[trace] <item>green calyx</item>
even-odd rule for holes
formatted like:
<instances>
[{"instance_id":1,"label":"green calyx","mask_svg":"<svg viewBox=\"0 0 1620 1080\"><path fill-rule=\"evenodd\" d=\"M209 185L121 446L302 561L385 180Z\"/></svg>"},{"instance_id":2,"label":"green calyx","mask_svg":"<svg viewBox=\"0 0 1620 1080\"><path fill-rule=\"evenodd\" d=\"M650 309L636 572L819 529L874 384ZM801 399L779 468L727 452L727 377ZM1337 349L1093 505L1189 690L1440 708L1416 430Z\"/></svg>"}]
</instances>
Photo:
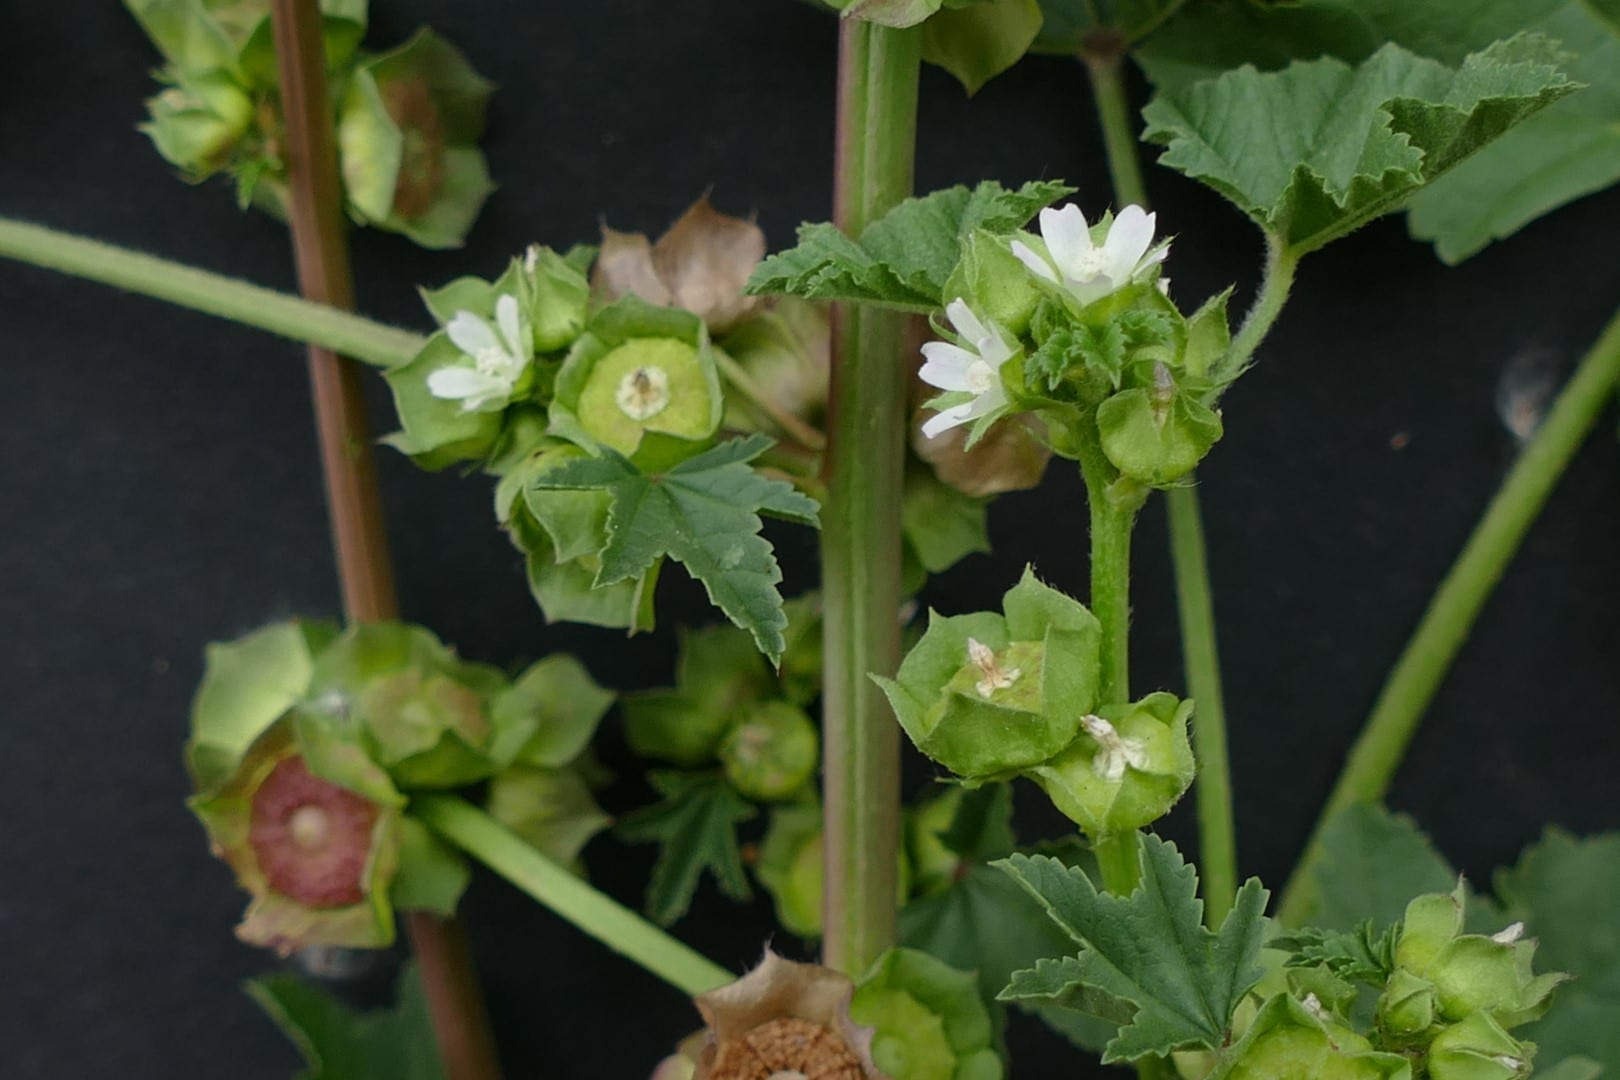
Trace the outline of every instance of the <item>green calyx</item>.
<instances>
[{"instance_id":1,"label":"green calyx","mask_svg":"<svg viewBox=\"0 0 1620 1080\"><path fill-rule=\"evenodd\" d=\"M478 141L483 135L485 112L493 86L472 68L459 51L425 27L402 46L363 61L355 69L339 111L337 133L341 168L352 214L361 222L404 234L425 248L459 247L493 187Z\"/></svg>"},{"instance_id":2,"label":"green calyx","mask_svg":"<svg viewBox=\"0 0 1620 1080\"><path fill-rule=\"evenodd\" d=\"M626 695L622 705L628 741L634 752L691 769L716 761L730 730L776 693L771 672L746 633L728 624L681 631L675 688Z\"/></svg>"},{"instance_id":3,"label":"green calyx","mask_svg":"<svg viewBox=\"0 0 1620 1080\"><path fill-rule=\"evenodd\" d=\"M1518 1080L1531 1075L1535 1048L1534 1044L1513 1039L1499 1023L1486 1013L1474 1013L1462 1021L1447 1028L1438 1034L1430 1045L1427 1061L1429 1077L1433 1080Z\"/></svg>"},{"instance_id":4,"label":"green calyx","mask_svg":"<svg viewBox=\"0 0 1620 1080\"><path fill-rule=\"evenodd\" d=\"M251 95L232 75L223 71L210 71L195 75L174 71L172 86L147 101L151 121L140 126L162 156L192 180L201 180L225 167L253 124L256 109Z\"/></svg>"},{"instance_id":5,"label":"green calyx","mask_svg":"<svg viewBox=\"0 0 1620 1080\"><path fill-rule=\"evenodd\" d=\"M653 306L632 295L614 302L594 316L559 370L551 415L552 432L586 446L606 446L646 467L667 467L702 450L719 426L724 407L714 359L702 321L688 312Z\"/></svg>"},{"instance_id":6,"label":"green calyx","mask_svg":"<svg viewBox=\"0 0 1620 1080\"><path fill-rule=\"evenodd\" d=\"M1076 738L1082 716L1095 706L1099 671L1100 626L1084 605L1040 583L1027 568L1022 580L1004 596L1003 614L986 612L954 617L931 616L928 630L904 660L895 679L877 677L905 731L923 753L966 780L984 780L1030 768L1054 757Z\"/></svg>"},{"instance_id":7,"label":"green calyx","mask_svg":"<svg viewBox=\"0 0 1620 1080\"><path fill-rule=\"evenodd\" d=\"M1333 1019L1312 998L1303 1003L1283 993L1267 1001L1242 1039L1230 1051L1208 1080L1276 1080L1283 1077L1310 1077L1319 1080L1412 1080L1411 1064L1401 1055L1375 1051L1369 1041Z\"/></svg>"},{"instance_id":8,"label":"green calyx","mask_svg":"<svg viewBox=\"0 0 1620 1080\"><path fill-rule=\"evenodd\" d=\"M813 722L803 710L783 701L766 701L750 707L723 738L718 751L727 778L740 794L757 801L776 802L791 798L803 789L814 774L819 762L819 735Z\"/></svg>"},{"instance_id":9,"label":"green calyx","mask_svg":"<svg viewBox=\"0 0 1620 1080\"><path fill-rule=\"evenodd\" d=\"M1397 970L1385 992L1385 1000L1419 979L1431 987L1436 1022L1459 1023L1482 1013L1509 1030L1538 1018L1547 1010L1553 990L1568 977L1560 973L1535 974L1532 969L1536 943L1520 937L1523 927L1518 923L1494 936L1463 933L1464 892L1461 883L1451 895L1435 894L1418 897L1408 905L1394 952ZM1381 1003L1381 1008L1393 1009L1396 1002Z\"/></svg>"},{"instance_id":10,"label":"green calyx","mask_svg":"<svg viewBox=\"0 0 1620 1080\"><path fill-rule=\"evenodd\" d=\"M883 1074L915 1080L1000 1080L1005 1071L995 1047L996 1030L973 975L952 968L924 952L899 947L886 952L859 982L849 1011L856 1023L873 1028L872 1057Z\"/></svg>"},{"instance_id":11,"label":"green calyx","mask_svg":"<svg viewBox=\"0 0 1620 1080\"><path fill-rule=\"evenodd\" d=\"M1044 790L1057 808L1095 840L1146 826L1166 814L1189 788L1196 769L1186 730L1194 704L1160 691L1127 705L1105 706L1083 718L1081 732L1063 752L1026 771Z\"/></svg>"}]
</instances>

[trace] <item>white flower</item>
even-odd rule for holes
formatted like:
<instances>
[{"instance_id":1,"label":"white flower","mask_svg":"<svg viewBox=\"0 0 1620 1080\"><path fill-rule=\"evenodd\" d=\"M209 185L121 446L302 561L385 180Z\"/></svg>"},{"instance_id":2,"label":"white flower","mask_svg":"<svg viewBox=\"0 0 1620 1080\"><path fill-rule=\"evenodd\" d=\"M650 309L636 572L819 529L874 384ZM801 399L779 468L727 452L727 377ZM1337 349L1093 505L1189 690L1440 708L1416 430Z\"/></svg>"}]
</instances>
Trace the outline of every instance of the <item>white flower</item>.
<instances>
[{"instance_id":1,"label":"white flower","mask_svg":"<svg viewBox=\"0 0 1620 1080\"><path fill-rule=\"evenodd\" d=\"M993 323L982 322L959 297L946 307L946 316L967 347L944 342L931 342L921 346L925 362L918 373L923 382L943 390L973 394L973 400L943 409L923 425L922 433L931 439L947 429L971 422L1007 404L1008 398L1000 377L1000 367L1016 353L1016 348Z\"/></svg>"},{"instance_id":2,"label":"white flower","mask_svg":"<svg viewBox=\"0 0 1620 1080\"><path fill-rule=\"evenodd\" d=\"M1143 771L1149 763L1142 739L1122 737L1110 722L1099 716L1087 714L1079 721L1084 732L1099 744L1092 762L1093 771L1101 778L1110 782L1117 782L1124 777L1127 766Z\"/></svg>"},{"instance_id":3,"label":"white flower","mask_svg":"<svg viewBox=\"0 0 1620 1080\"><path fill-rule=\"evenodd\" d=\"M473 360L473 366L450 366L431 372L426 381L430 394L441 399L461 400L463 412L479 411L489 405L505 406L532 359L532 340L520 316L517 300L509 295L501 295L495 306L495 326L466 310L457 311L445 328L452 343Z\"/></svg>"},{"instance_id":4,"label":"white flower","mask_svg":"<svg viewBox=\"0 0 1620 1080\"><path fill-rule=\"evenodd\" d=\"M1093 244L1087 221L1078 206L1069 203L1060 209L1046 208L1040 213L1040 230L1048 252L1044 257L1019 240L1011 243L1011 251L1035 274L1065 288L1082 304L1091 304L1137 280L1167 257L1169 242L1152 247L1156 216L1135 205L1125 206L1113 220L1101 246Z\"/></svg>"}]
</instances>

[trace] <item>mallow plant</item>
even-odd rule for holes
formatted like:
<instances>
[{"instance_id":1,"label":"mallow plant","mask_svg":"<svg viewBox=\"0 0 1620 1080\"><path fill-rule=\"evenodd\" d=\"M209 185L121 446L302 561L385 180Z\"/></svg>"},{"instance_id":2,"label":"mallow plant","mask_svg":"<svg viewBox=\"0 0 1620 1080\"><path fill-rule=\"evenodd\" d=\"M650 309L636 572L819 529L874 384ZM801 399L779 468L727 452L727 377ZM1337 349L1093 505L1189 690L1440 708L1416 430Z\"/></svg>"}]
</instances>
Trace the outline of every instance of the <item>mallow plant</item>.
<instances>
[{"instance_id":1,"label":"mallow plant","mask_svg":"<svg viewBox=\"0 0 1620 1080\"><path fill-rule=\"evenodd\" d=\"M403 927L418 954L393 1011L365 1017L283 972L249 988L325 1077L435 1076L487 1080L500 1074L477 983L452 921L475 862L693 998L690 1039L645 1050L657 1078L989 1080L1005 1075L1008 1007L1038 1015L1091 1058L1150 1077L1493 1080L1620 1071L1614 952L1620 840L1551 832L1485 893L1457 875L1410 821L1377 805L1417 723L1493 583L1620 378L1620 323L1595 344L1505 480L1390 679L1290 882L1239 881L1213 612L1194 481L1225 433L1222 397L1237 380L1267 377L1258 354L1309 254L1390 213L1454 261L1620 173L1597 145L1620 121L1620 12L1603 3L1322 0L857 0L828 7L839 48L835 214L772 255L758 226L699 200L659 239L623 232L524 246L494 280L462 275L421 291L432 329L421 335L350 314L304 260L343 260L334 210L440 247L460 238L489 188L476 147L488 87L455 51L427 33L389 54L357 53L364 5L130 3L167 62L148 134L190 180L229 171L243 199L287 218L313 299L299 299L20 221L0 220L0 254L200 309L308 343L318 366L371 365L388 384L399 422L386 447L489 489L493 523L520 553L538 617L645 632L656 627L659 576L680 571L699 583L719 614L711 625L679 628L678 663L659 688L617 694L562 652L518 670L461 656L428 629L399 622L353 382L316 381L320 407L342 414L327 461L347 620L285 619L210 649L185 751L194 813L248 897L239 937L274 950L387 947ZM1111 196L1043 178L1014 186L977 179L913 195L919 64L939 64L972 91L1032 51L1073 56L1089 71L1113 180ZM1068 596L1029 565L992 610L918 610L921 583L989 544L985 513L995 495L1036 485L1048 467L1076 470L1089 518L1086 596ZM1172 280L1182 247L1145 201L1140 146L1225 198L1261 232L1260 284L1236 315L1234 289L1192 297ZM1132 533L1144 505L1167 500L1187 667L1182 685L1131 686ZM671 935L706 877L735 900L767 892L784 929L747 973L728 971ZM604 836L658 847L640 914L591 886L581 852ZM612 714L657 800L610 816L592 740ZM785 592L766 520L819 531L820 583ZM1050 803L1065 831L1022 841L1012 828L1015 785ZM1154 828L1191 791L1199 819L1196 863ZM904 743L942 781L908 807L899 788ZM1121 81L1133 62L1153 88L1138 117ZM280 110L295 100L338 103L337 110Z\"/></svg>"}]
</instances>

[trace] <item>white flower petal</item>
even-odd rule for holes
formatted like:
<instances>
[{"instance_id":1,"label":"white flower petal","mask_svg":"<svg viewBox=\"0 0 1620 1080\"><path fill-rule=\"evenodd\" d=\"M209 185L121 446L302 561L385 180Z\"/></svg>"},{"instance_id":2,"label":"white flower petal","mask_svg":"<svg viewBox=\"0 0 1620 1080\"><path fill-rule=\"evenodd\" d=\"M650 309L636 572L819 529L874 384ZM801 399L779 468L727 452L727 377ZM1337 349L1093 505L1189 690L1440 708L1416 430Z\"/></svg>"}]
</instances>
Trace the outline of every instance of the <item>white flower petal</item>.
<instances>
[{"instance_id":1,"label":"white flower petal","mask_svg":"<svg viewBox=\"0 0 1620 1080\"><path fill-rule=\"evenodd\" d=\"M1107 256L1108 273L1119 285L1129 281L1152 242L1157 215L1146 213L1140 206L1130 205L1122 209L1112 223L1103 245Z\"/></svg>"},{"instance_id":2,"label":"white flower petal","mask_svg":"<svg viewBox=\"0 0 1620 1080\"><path fill-rule=\"evenodd\" d=\"M1140 278L1148 269L1165 261L1170 248L1170 242L1167 240L1162 242L1151 250L1138 262L1133 275Z\"/></svg>"},{"instance_id":3,"label":"white flower petal","mask_svg":"<svg viewBox=\"0 0 1620 1080\"><path fill-rule=\"evenodd\" d=\"M1068 276L1077 262L1093 249L1088 224L1078 205L1071 203L1058 209L1048 208L1042 210L1039 217L1041 233L1056 266Z\"/></svg>"},{"instance_id":4,"label":"white flower petal","mask_svg":"<svg viewBox=\"0 0 1620 1080\"><path fill-rule=\"evenodd\" d=\"M1031 272L1044 279L1053 283L1059 283L1059 277L1049 262L1020 241L1013 241L1010 246L1012 252Z\"/></svg>"},{"instance_id":5,"label":"white flower petal","mask_svg":"<svg viewBox=\"0 0 1620 1080\"><path fill-rule=\"evenodd\" d=\"M517 300L509 294L503 294L497 301L495 312L496 319L506 346L506 350L515 360L525 358L530 351L525 345L522 325Z\"/></svg>"},{"instance_id":6,"label":"white flower petal","mask_svg":"<svg viewBox=\"0 0 1620 1080\"><path fill-rule=\"evenodd\" d=\"M962 405L954 406L942 410L923 424L921 430L925 437L933 438L945 431L969 422L974 418L969 412L974 403L967 403Z\"/></svg>"},{"instance_id":7,"label":"white flower petal","mask_svg":"<svg viewBox=\"0 0 1620 1080\"><path fill-rule=\"evenodd\" d=\"M452 366L433 371L428 375L427 386L433 396L446 400L469 399L507 392L511 389L510 383L467 367Z\"/></svg>"},{"instance_id":8,"label":"white flower petal","mask_svg":"<svg viewBox=\"0 0 1620 1080\"><path fill-rule=\"evenodd\" d=\"M985 326L977 317L962 298L958 298L946 306L946 315L954 329L963 337L975 344L987 337L988 332Z\"/></svg>"},{"instance_id":9,"label":"white flower petal","mask_svg":"<svg viewBox=\"0 0 1620 1080\"><path fill-rule=\"evenodd\" d=\"M446 327L446 331L453 344L467 355L476 357L483 351L499 348L499 343L492 328L485 320L467 311L457 311Z\"/></svg>"},{"instance_id":10,"label":"white flower petal","mask_svg":"<svg viewBox=\"0 0 1620 1080\"><path fill-rule=\"evenodd\" d=\"M947 391L963 391L971 389L968 372L971 366L979 360L978 356L958 346L944 342L930 342L921 347L925 360L919 372L919 377L927 384Z\"/></svg>"}]
</instances>

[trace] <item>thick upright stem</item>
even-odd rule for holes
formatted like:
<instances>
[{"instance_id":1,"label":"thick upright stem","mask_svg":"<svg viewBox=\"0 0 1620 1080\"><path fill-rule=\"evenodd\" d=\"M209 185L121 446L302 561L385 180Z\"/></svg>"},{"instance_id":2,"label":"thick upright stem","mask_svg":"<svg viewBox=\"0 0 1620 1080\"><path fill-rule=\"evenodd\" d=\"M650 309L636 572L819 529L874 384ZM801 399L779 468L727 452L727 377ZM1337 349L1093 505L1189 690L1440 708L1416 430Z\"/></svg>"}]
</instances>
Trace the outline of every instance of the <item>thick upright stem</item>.
<instances>
[{"instance_id":1,"label":"thick upright stem","mask_svg":"<svg viewBox=\"0 0 1620 1080\"><path fill-rule=\"evenodd\" d=\"M315 0L273 0L272 18L284 117L289 217L300 289L305 296L341 308L353 307L353 287L344 233L331 102L326 80L322 22ZM346 614L351 621L377 621L397 618L398 606L358 366L326 349L311 345L308 356L332 532ZM465 936L454 921L416 912L406 919L428 998L428 1007L448 1080L500 1080L500 1066Z\"/></svg>"},{"instance_id":2,"label":"thick upright stem","mask_svg":"<svg viewBox=\"0 0 1620 1080\"><path fill-rule=\"evenodd\" d=\"M1384 795L1424 714L1487 601L1565 469L1609 402L1620 379L1620 316L1616 314L1585 358L1510 471L1440 586L1389 677L1325 805L1304 854L1283 893L1277 918L1291 926L1306 917L1315 898L1314 865L1322 853L1323 828L1333 815L1351 805L1376 801Z\"/></svg>"},{"instance_id":3,"label":"thick upright stem","mask_svg":"<svg viewBox=\"0 0 1620 1080\"><path fill-rule=\"evenodd\" d=\"M412 814L452 844L478 860L554 913L688 995L695 995L733 981L736 977L537 851L483 811L452 795L419 796L412 804Z\"/></svg>"},{"instance_id":4,"label":"thick upright stem","mask_svg":"<svg viewBox=\"0 0 1620 1080\"><path fill-rule=\"evenodd\" d=\"M1230 909L1237 888L1236 847L1224 705L1210 579L1200 510L1193 477L1165 493L1187 687L1198 711L1192 733L1198 768L1195 790L1200 842L1199 868L1206 905L1206 921L1217 926ZM1085 56L1096 103L1117 203L1147 206L1134 125L1124 87L1121 55Z\"/></svg>"},{"instance_id":5,"label":"thick upright stem","mask_svg":"<svg viewBox=\"0 0 1620 1080\"><path fill-rule=\"evenodd\" d=\"M824 962L847 973L861 973L895 938L899 834L899 732L883 696L867 677L872 673L892 674L899 662L900 514L905 438L906 368L901 359L904 316L846 306L836 310L826 466L827 496L822 515L822 581L825 609L824 739L824 823L825 827ZM852 235L912 192L920 39L916 30L893 30L848 18L840 27L835 220Z\"/></svg>"}]
</instances>

